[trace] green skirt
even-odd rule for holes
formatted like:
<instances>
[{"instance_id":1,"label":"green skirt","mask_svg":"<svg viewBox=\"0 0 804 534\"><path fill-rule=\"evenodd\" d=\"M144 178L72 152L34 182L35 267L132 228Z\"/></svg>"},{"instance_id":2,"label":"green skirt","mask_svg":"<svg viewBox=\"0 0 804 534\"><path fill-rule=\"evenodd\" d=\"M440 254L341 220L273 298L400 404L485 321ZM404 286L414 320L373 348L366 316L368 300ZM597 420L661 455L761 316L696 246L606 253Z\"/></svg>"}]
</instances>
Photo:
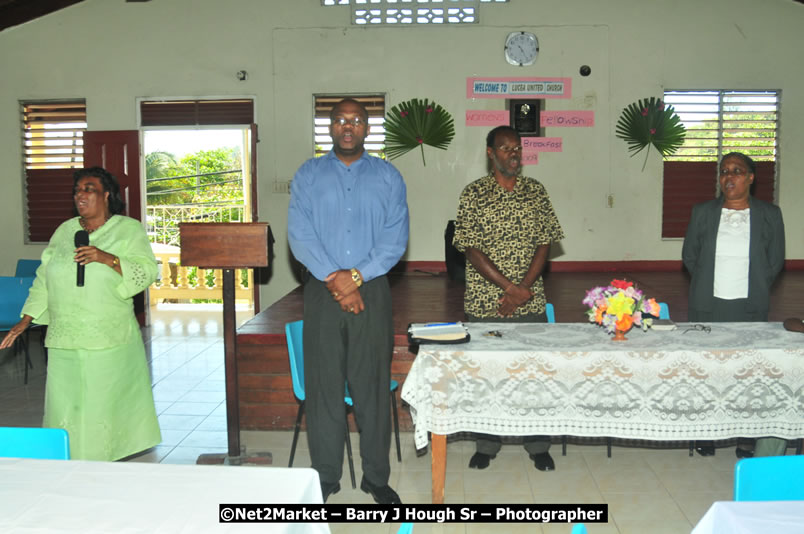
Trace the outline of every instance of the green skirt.
<instances>
[{"instance_id":1,"label":"green skirt","mask_svg":"<svg viewBox=\"0 0 804 534\"><path fill-rule=\"evenodd\" d=\"M114 461L155 446L162 441L155 409L151 383L143 342L139 336L135 336L129 344L98 350L49 349L43 427L65 428L69 435L71 459Z\"/></svg>"}]
</instances>

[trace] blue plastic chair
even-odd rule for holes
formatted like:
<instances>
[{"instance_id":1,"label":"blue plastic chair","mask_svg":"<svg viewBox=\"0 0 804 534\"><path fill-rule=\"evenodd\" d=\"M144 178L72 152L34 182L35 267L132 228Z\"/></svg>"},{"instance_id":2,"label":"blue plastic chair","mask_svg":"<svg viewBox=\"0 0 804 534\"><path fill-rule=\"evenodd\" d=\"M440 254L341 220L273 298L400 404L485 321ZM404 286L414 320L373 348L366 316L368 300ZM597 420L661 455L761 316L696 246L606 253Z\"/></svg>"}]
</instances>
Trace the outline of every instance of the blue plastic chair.
<instances>
[{"instance_id":1,"label":"blue plastic chair","mask_svg":"<svg viewBox=\"0 0 804 534\"><path fill-rule=\"evenodd\" d=\"M552 304L547 302L545 311L546 313L548 323L555 323L555 317L554 308Z\"/></svg>"},{"instance_id":2,"label":"blue plastic chair","mask_svg":"<svg viewBox=\"0 0 804 534\"><path fill-rule=\"evenodd\" d=\"M70 459L69 438L67 431L59 428L4 427L0 427L0 457L26 458L37 459Z\"/></svg>"},{"instance_id":3,"label":"blue plastic chair","mask_svg":"<svg viewBox=\"0 0 804 534\"><path fill-rule=\"evenodd\" d=\"M26 259L18 259L16 267L15 277L35 277L36 271L41 264L41 260L37 259L36 260Z\"/></svg>"},{"instance_id":4,"label":"blue plastic chair","mask_svg":"<svg viewBox=\"0 0 804 534\"><path fill-rule=\"evenodd\" d=\"M301 422L304 412L305 395L304 380L303 333L303 320L286 323L285 329L294 394L300 402L295 423L294 433L288 467L292 467L299 435ZM399 436L398 414L395 394L398 388L398 381L391 380L390 387L391 403L393 414L393 422L396 444L398 461L401 462L401 452ZM351 445L348 430L348 408L346 421L347 429L346 441L348 460L352 485L353 489L356 488L356 483ZM349 407L353 407L353 402L348 393L348 389L345 385L344 403Z\"/></svg>"},{"instance_id":5,"label":"blue plastic chair","mask_svg":"<svg viewBox=\"0 0 804 534\"><path fill-rule=\"evenodd\" d=\"M798 455L740 459L735 465L734 486L734 501L775 501L804 500L804 456Z\"/></svg>"},{"instance_id":6,"label":"blue plastic chair","mask_svg":"<svg viewBox=\"0 0 804 534\"><path fill-rule=\"evenodd\" d=\"M41 264L41 259L18 259L15 273L15 277L36 277L36 271ZM47 325L40 325L32 324L26 332L26 344L29 340L29 333L34 330L39 331L45 357L45 361L47 361L48 353L47 349L44 345L45 338L47 330Z\"/></svg>"},{"instance_id":7,"label":"blue plastic chair","mask_svg":"<svg viewBox=\"0 0 804 534\"><path fill-rule=\"evenodd\" d=\"M582 523L577 523L579 524L574 524L572 529L571 534L587 534L587 530L584 524Z\"/></svg>"},{"instance_id":8,"label":"blue plastic chair","mask_svg":"<svg viewBox=\"0 0 804 534\"><path fill-rule=\"evenodd\" d=\"M0 277L0 340L15 325L19 322L21 312L34 278L30 277ZM21 351L25 354L24 384L28 383L28 369L33 367L28 348L27 337L19 336L15 341L13 349L15 354Z\"/></svg>"}]
</instances>

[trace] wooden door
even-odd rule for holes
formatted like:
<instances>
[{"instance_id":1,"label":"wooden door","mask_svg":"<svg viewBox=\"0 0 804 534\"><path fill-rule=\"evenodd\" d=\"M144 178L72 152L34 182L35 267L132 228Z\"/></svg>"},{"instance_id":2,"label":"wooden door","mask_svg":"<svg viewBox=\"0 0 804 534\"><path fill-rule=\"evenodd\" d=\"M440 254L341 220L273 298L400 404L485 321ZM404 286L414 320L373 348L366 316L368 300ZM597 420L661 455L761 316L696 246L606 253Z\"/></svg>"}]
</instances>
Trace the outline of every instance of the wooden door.
<instances>
[{"instance_id":1,"label":"wooden door","mask_svg":"<svg viewBox=\"0 0 804 534\"><path fill-rule=\"evenodd\" d=\"M142 199L140 179L139 134L136 130L115 131L84 131L84 165L88 167L99 166L104 168L116 177L121 189L121 195L126 205L124 214L139 221L143 220ZM145 297L143 293L134 297L134 307L137 318L141 326L146 325L145 304Z\"/></svg>"},{"instance_id":2,"label":"wooden door","mask_svg":"<svg viewBox=\"0 0 804 534\"><path fill-rule=\"evenodd\" d=\"M250 187L250 203L251 213L250 222L259 222L257 190L257 143L259 142L257 125L252 123L249 128L247 148L249 151L248 157L249 163ZM260 310L260 294L259 289L262 278L261 271L265 271L273 267L269 267L264 269L256 268L252 270L252 288L254 311L255 316ZM273 264L273 258L270 258L269 266ZM271 256L272 249L268 252ZM271 236L271 242L274 240Z\"/></svg>"}]
</instances>

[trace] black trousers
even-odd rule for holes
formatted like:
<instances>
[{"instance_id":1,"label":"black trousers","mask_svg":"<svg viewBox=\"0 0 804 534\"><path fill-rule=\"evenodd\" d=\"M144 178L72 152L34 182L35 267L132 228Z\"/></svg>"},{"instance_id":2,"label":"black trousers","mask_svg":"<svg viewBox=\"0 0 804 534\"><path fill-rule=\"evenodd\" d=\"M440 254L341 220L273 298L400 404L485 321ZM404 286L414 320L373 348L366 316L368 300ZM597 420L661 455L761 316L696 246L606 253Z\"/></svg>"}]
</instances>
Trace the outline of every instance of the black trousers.
<instances>
[{"instance_id":1,"label":"black trousers","mask_svg":"<svg viewBox=\"0 0 804 534\"><path fill-rule=\"evenodd\" d=\"M547 318L546 313L528 315L519 317L511 318L506 317L482 318L476 317L466 313L467 322L487 322L500 323L504 322L527 323L547 323ZM476 451L491 456L496 455L500 450L502 446L501 437L487 434L476 433ZM523 443L525 448L529 455L533 455L548 452L551 444L551 440L550 436L524 436Z\"/></svg>"},{"instance_id":2,"label":"black trousers","mask_svg":"<svg viewBox=\"0 0 804 534\"><path fill-rule=\"evenodd\" d=\"M702 311L691 307L688 311L688 322L768 322L768 310L752 311L748 310L748 299L741 299L725 300L713 296L713 306L711 311Z\"/></svg>"},{"instance_id":3,"label":"black trousers","mask_svg":"<svg viewBox=\"0 0 804 534\"><path fill-rule=\"evenodd\" d=\"M333 483L341 479L346 435L344 395L346 382L354 404L354 412L360 435L360 452L363 475L370 483L380 486L387 484L390 474L389 452L391 427L389 390L390 384L390 367L393 350L393 329L390 288L385 276L364 283L359 290L366 309L357 315L342 311L322 282L312 277L304 285L304 327L303 332L307 430L312 467L317 470L322 482Z\"/></svg>"}]
</instances>

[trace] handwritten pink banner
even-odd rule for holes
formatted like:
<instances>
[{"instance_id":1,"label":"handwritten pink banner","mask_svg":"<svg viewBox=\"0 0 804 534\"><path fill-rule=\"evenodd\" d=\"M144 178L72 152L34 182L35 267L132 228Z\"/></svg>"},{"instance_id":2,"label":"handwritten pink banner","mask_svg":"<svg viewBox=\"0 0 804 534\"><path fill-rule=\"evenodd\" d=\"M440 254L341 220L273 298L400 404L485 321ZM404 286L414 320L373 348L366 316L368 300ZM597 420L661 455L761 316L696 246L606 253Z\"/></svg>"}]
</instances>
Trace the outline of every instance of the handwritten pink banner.
<instances>
[{"instance_id":1,"label":"handwritten pink banner","mask_svg":"<svg viewBox=\"0 0 804 534\"><path fill-rule=\"evenodd\" d=\"M522 137L521 141L523 149L523 161L526 154L542 152L563 152L563 139L560 137Z\"/></svg>"},{"instance_id":2,"label":"handwritten pink banner","mask_svg":"<svg viewBox=\"0 0 804 534\"><path fill-rule=\"evenodd\" d=\"M524 165L533 165L538 164L538 155L539 153L535 151L527 152L523 151L521 158L521 163L524 167Z\"/></svg>"},{"instance_id":3,"label":"handwritten pink banner","mask_svg":"<svg viewBox=\"0 0 804 534\"><path fill-rule=\"evenodd\" d=\"M543 127L589 127L594 126L594 111L542 111L540 114L540 125Z\"/></svg>"},{"instance_id":4,"label":"handwritten pink banner","mask_svg":"<svg viewBox=\"0 0 804 534\"><path fill-rule=\"evenodd\" d=\"M466 110L466 126L492 126L505 125L509 124L510 112L505 110Z\"/></svg>"}]
</instances>

